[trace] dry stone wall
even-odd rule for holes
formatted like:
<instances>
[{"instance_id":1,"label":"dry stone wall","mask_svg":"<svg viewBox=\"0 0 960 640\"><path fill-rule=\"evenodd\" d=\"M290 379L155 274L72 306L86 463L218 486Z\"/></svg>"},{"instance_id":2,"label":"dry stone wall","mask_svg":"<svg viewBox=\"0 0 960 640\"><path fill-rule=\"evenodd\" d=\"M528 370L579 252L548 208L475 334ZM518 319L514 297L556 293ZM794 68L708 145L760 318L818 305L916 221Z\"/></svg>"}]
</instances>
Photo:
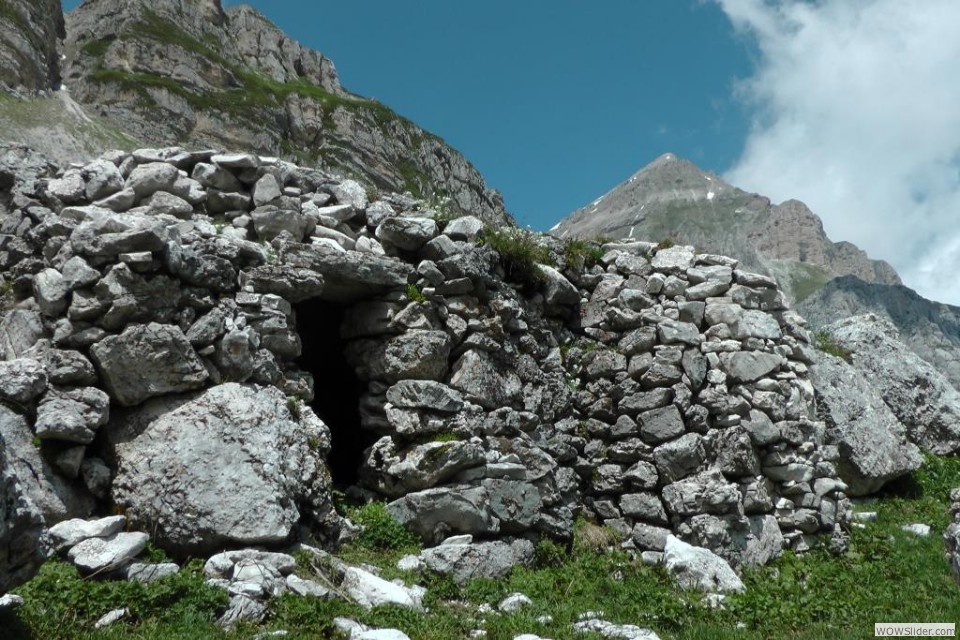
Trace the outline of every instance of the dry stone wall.
<instances>
[{"instance_id":1,"label":"dry stone wall","mask_svg":"<svg viewBox=\"0 0 960 640\"><path fill-rule=\"evenodd\" d=\"M393 194L371 202L360 184L270 158L170 149L114 153L34 183L0 223L0 267L15 299L0 322L0 393L24 418L2 439L43 462L43 478L26 491L38 502L59 505L45 513L48 525L112 503L174 554L201 553L215 546L279 545L302 537L333 544L352 529L332 508L327 460L344 455L337 440L362 448L352 494L388 500L388 511L430 544L460 533L481 539L570 538L575 517L585 514L622 533L628 547L658 555L671 533L737 563L764 563L785 548L806 549L818 533L840 535L848 504L836 467L839 453L816 414L808 368L813 354L801 319L787 309L773 279L739 270L734 259L642 243L604 245L602 259L592 266L564 264L556 240L540 239L564 267L541 266L531 285L510 281L478 218L451 219L408 196ZM362 388L355 423L325 424L316 416L340 389L316 389L313 376L329 363L312 359L303 344L320 339L342 344L350 370ZM339 331L309 339L308 305L319 301L343 315Z\"/></svg>"}]
</instances>

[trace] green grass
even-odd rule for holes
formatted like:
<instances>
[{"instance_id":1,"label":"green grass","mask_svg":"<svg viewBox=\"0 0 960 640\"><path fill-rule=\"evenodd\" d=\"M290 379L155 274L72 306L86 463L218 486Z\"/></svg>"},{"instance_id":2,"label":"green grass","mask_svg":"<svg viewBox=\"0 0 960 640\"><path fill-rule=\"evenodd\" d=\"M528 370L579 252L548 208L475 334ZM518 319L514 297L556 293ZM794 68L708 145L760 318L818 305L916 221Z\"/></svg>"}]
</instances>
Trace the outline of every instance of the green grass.
<instances>
[{"instance_id":1,"label":"green grass","mask_svg":"<svg viewBox=\"0 0 960 640\"><path fill-rule=\"evenodd\" d=\"M336 638L331 620L344 615L372 626L399 628L415 639L461 640L473 629L486 628L490 640L507 640L524 631L559 640L591 637L574 635L571 626L584 611L599 610L612 622L650 627L665 640L871 638L873 622L960 622L960 597L944 557L940 533L948 522L948 491L960 483L960 459L929 458L923 468L892 488L871 507L880 517L864 529L852 528L849 553L837 558L821 548L800 556L788 553L767 567L745 571L746 594L728 596L723 611L707 607L698 593L680 591L663 568L643 566L625 553L602 551L618 544L610 531L580 521L572 548L544 540L537 545L536 567L515 569L506 579L474 581L462 586L437 576L401 574L394 565L401 555L418 550L415 539L392 520L380 502L348 510L352 519L367 526L364 535L337 554L351 564L369 563L382 567L382 577L426 585L428 614L386 606L369 612L343 600L324 601L287 595L271 600L268 618L261 626L241 626L228 637L246 639L264 630L286 629L295 638ZM27 602L16 614L5 613L0 625L8 638L228 638L212 622L227 602L224 593L205 586L198 561L179 574L151 585L82 579L67 563L50 562L34 580L16 590ZM532 598L534 606L511 614L477 614L479 604L494 605L516 590ZM109 610L130 606L131 616L103 632L92 632L91 623ZM901 530L902 525L917 522L932 525L932 535L922 539ZM301 554L299 575L310 578L313 568L306 554ZM535 619L542 615L552 616L552 622L541 624Z\"/></svg>"},{"instance_id":2,"label":"green grass","mask_svg":"<svg viewBox=\"0 0 960 640\"><path fill-rule=\"evenodd\" d=\"M405 294L408 300L418 304L422 304L427 302L427 298L417 285L413 283L406 284Z\"/></svg>"},{"instance_id":3,"label":"green grass","mask_svg":"<svg viewBox=\"0 0 960 640\"><path fill-rule=\"evenodd\" d=\"M602 243L595 241L585 240L577 238L569 238L564 241L563 250L563 257L565 265L569 267L582 269L591 267L600 262L604 254L601 247Z\"/></svg>"},{"instance_id":4,"label":"green grass","mask_svg":"<svg viewBox=\"0 0 960 640\"><path fill-rule=\"evenodd\" d=\"M818 350L842 359L849 363L852 361L852 353L840 345L824 330L820 330L813 334L813 344Z\"/></svg>"},{"instance_id":5,"label":"green grass","mask_svg":"<svg viewBox=\"0 0 960 640\"><path fill-rule=\"evenodd\" d=\"M823 266L799 262L791 262L788 269L787 286L798 304L820 289L835 276Z\"/></svg>"},{"instance_id":6,"label":"green grass","mask_svg":"<svg viewBox=\"0 0 960 640\"><path fill-rule=\"evenodd\" d=\"M520 229L506 229L486 229L478 241L495 250L499 254L501 264L507 277L516 282L532 288L542 283L543 276L538 267L538 263L552 265L554 262L548 249L539 243L536 234Z\"/></svg>"}]
</instances>

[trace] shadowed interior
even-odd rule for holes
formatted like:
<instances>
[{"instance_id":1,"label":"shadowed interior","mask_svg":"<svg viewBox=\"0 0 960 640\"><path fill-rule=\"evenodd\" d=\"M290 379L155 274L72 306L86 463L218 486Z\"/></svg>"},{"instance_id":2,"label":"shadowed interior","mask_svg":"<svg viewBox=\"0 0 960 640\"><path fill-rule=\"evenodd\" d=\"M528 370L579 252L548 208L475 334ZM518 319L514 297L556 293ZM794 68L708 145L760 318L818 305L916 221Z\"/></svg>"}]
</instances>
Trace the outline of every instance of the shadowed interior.
<instances>
[{"instance_id":1,"label":"shadowed interior","mask_svg":"<svg viewBox=\"0 0 960 640\"><path fill-rule=\"evenodd\" d=\"M296 305L297 328L302 342L302 353L298 361L300 368L312 374L315 382L315 398L309 405L331 430L332 446L328 462L335 486L344 489L356 483L364 449L372 444L373 438L362 430L359 411L360 396L367 386L355 374L345 357L345 342L341 338L340 329L346 309L343 305L312 299Z\"/></svg>"}]
</instances>

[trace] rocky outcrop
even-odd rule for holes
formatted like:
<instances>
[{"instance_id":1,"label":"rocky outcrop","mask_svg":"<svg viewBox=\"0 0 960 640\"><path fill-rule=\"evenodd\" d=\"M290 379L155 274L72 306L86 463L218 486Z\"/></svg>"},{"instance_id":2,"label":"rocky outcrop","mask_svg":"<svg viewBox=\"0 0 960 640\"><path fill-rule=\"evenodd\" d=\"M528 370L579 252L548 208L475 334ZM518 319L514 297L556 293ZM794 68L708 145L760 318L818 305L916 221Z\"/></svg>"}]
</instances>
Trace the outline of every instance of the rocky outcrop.
<instances>
[{"instance_id":1,"label":"rocky outcrop","mask_svg":"<svg viewBox=\"0 0 960 640\"><path fill-rule=\"evenodd\" d=\"M854 497L876 492L888 481L904 475L920 467L923 461L917 446L909 441L906 429L885 403L880 393L861 371L840 358L820 352L810 371L816 394L818 415L827 426L829 439L840 449L837 466L840 477L847 485L847 492Z\"/></svg>"},{"instance_id":2,"label":"rocky outcrop","mask_svg":"<svg viewBox=\"0 0 960 640\"><path fill-rule=\"evenodd\" d=\"M0 5L0 82L7 90L23 94L45 91L58 88L60 81L60 56L58 50L58 40L65 36L63 11L60 0L4 0Z\"/></svg>"},{"instance_id":3,"label":"rocky outcrop","mask_svg":"<svg viewBox=\"0 0 960 640\"><path fill-rule=\"evenodd\" d=\"M893 414L905 427L910 440L926 451L940 455L948 455L956 452L960 446L960 393L941 373L902 344L895 327L878 316L869 314L838 321L824 328L825 333L841 347L850 352L852 365L870 379Z\"/></svg>"},{"instance_id":4,"label":"rocky outcrop","mask_svg":"<svg viewBox=\"0 0 960 640\"><path fill-rule=\"evenodd\" d=\"M330 501L329 475L324 464L329 450L329 431L308 407L289 407L283 394L276 389L228 383L214 387L198 395L152 401L132 410L118 412L110 423L108 436L117 465L111 496L135 526L153 533L153 541L177 556L197 555L232 546L278 545L291 540L300 522L312 522L317 530L335 532L338 519Z\"/></svg>"},{"instance_id":5,"label":"rocky outcrop","mask_svg":"<svg viewBox=\"0 0 960 640\"><path fill-rule=\"evenodd\" d=\"M222 9L219 0L102 0L84 3L67 15L64 72L74 110L83 109L86 120L100 118L139 143L160 145L187 144L196 147L239 148L270 155L306 160L342 174L360 176L371 189L405 192L444 203L453 210L470 213L498 226L509 221L499 194L488 189L478 171L456 150L380 103L351 94L342 87L334 65L328 58L295 42L248 5Z\"/></svg>"},{"instance_id":6,"label":"rocky outcrop","mask_svg":"<svg viewBox=\"0 0 960 640\"><path fill-rule=\"evenodd\" d=\"M46 544L43 538L44 521L39 510L28 497L25 484L28 477L11 465L16 454L9 447L4 433L0 432L0 595L6 592L31 578L46 558ZM7 417L0 417L0 421L7 422ZM4 407L0 411L7 411Z\"/></svg>"},{"instance_id":7,"label":"rocky outcrop","mask_svg":"<svg viewBox=\"0 0 960 640\"><path fill-rule=\"evenodd\" d=\"M387 511L429 545L455 534L476 535L481 542L423 558L463 573L475 556L503 551L487 542L542 536L569 541L575 516L582 514L615 529L638 551L661 552L670 534L736 564L764 564L786 547L802 551L815 535L836 533L848 512L844 483L837 477L838 452L815 413L810 338L772 279L740 269L734 259L644 243L607 243L597 264L565 263L560 242L530 237L556 267L532 265L529 277L510 268L510 244L498 254L475 216L449 223L421 203L395 194L370 202L360 184L269 158L168 148L111 154L37 182L32 202L5 219L30 256L2 265L20 302L0 320L0 345L5 356L0 392L38 416L18 431L39 436L34 453L69 490L121 507L132 525L151 531L156 543L176 555L203 553L222 546L283 545L299 537L335 544L343 523L332 511L327 459L351 494L389 501ZM236 602L237 614L259 610L250 599ZM58 519L82 515L78 506L64 506ZM331 376L327 370L342 354L344 367ZM529 546L521 544L516 561L529 557Z\"/></svg>"},{"instance_id":8,"label":"rocky outcrop","mask_svg":"<svg viewBox=\"0 0 960 640\"><path fill-rule=\"evenodd\" d=\"M946 377L954 386L960 389L960 308L928 300L904 286L867 282L855 277L849 276L834 279L798 306L797 310L815 327L821 327L845 318L870 313L884 319L896 327L902 342Z\"/></svg>"},{"instance_id":9,"label":"rocky outcrop","mask_svg":"<svg viewBox=\"0 0 960 640\"><path fill-rule=\"evenodd\" d=\"M799 201L788 201L775 206L764 196L747 193L725 182L717 176L671 154L665 154L592 203L571 214L550 231L561 238L606 236L621 239L672 240L694 245L708 252L737 257L746 268L775 276L791 301L801 301L836 276L853 275L868 282L897 285L901 280L888 263L869 259L864 252L848 242L832 243L825 234L821 220Z\"/></svg>"}]
</instances>

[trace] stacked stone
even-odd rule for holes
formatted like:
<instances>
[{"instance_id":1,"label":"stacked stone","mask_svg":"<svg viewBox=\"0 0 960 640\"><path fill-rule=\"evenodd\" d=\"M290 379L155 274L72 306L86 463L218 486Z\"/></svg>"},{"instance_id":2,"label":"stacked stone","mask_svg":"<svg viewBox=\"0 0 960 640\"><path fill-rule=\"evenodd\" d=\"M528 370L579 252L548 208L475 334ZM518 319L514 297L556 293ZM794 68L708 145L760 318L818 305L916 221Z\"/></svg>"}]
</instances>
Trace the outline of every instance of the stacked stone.
<instances>
[{"instance_id":1,"label":"stacked stone","mask_svg":"<svg viewBox=\"0 0 960 640\"><path fill-rule=\"evenodd\" d=\"M946 559L950 566L951 572L955 580L960 584L960 487L951 490L950 495L951 504L950 509L951 522L947 527L943 534L946 550Z\"/></svg>"},{"instance_id":2,"label":"stacked stone","mask_svg":"<svg viewBox=\"0 0 960 640\"><path fill-rule=\"evenodd\" d=\"M586 504L598 518L629 536L639 549L661 551L671 530L692 543L718 551L732 561L763 563L780 551L781 543L795 549L807 549L815 534L833 531L846 509L844 484L836 478L837 447L825 445L823 423L816 422L812 386L806 376L813 354L802 320L789 311L773 279L739 270L735 259L695 253L691 247L658 248L646 243L609 246L602 265L578 280L585 301L580 310L579 329L595 340L570 349L566 360L580 383L575 403L578 421L566 423L589 441L576 465L581 475L591 474Z\"/></svg>"},{"instance_id":3,"label":"stacked stone","mask_svg":"<svg viewBox=\"0 0 960 640\"><path fill-rule=\"evenodd\" d=\"M737 562L764 562L786 545L803 550L814 534L832 531L845 510L844 485L836 477L837 448L824 445L824 425L814 420L808 337L771 279L739 271L735 260L647 244L606 245L602 263L589 269L541 267L536 290L509 282L494 250L482 243L483 223L470 215L449 222L410 197L393 195L370 203L361 185L266 157L145 149L69 168L3 221L0 230L20 242L0 241L0 262L19 297L34 299L0 321L0 347L10 370L0 395L38 411L34 426L16 419L22 459L40 456L29 443L34 434L43 441L41 466L52 456L59 481L48 492L76 491L118 501L133 521L174 551L199 554L211 545L281 544L295 537L299 504L325 540L337 539L327 477L316 468L330 449L328 430L300 401L313 399L313 379L294 364L303 351L292 304L315 298L343 305L346 316L340 336L357 377L365 383L360 426L372 438L359 474L362 486L427 542L436 543L455 533L485 539L548 536L568 540L575 516L583 510L629 536L637 549L659 551L669 531ZM219 528L236 519L238 497L217 486L218 464L250 493L278 505L224 534ZM87 514L94 502L60 500L44 511L49 523ZM105 428L105 456L88 448ZM289 455L271 451L266 436L279 438Z\"/></svg>"}]
</instances>

